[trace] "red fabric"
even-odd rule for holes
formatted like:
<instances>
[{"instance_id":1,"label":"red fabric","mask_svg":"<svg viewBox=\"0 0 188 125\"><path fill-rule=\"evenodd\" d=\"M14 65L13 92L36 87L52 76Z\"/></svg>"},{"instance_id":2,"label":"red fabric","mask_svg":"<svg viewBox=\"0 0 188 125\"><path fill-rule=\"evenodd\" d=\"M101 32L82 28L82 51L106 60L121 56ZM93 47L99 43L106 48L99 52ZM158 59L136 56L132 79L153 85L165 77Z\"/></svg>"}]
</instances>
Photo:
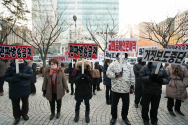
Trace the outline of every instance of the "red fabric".
<instances>
[{"instance_id":1,"label":"red fabric","mask_svg":"<svg viewBox=\"0 0 188 125\"><path fill-rule=\"evenodd\" d=\"M59 66L57 69L50 69L50 71L49 75L51 76L52 84L52 93L56 93L57 91L56 81L57 77L57 71L59 70Z\"/></svg>"}]
</instances>

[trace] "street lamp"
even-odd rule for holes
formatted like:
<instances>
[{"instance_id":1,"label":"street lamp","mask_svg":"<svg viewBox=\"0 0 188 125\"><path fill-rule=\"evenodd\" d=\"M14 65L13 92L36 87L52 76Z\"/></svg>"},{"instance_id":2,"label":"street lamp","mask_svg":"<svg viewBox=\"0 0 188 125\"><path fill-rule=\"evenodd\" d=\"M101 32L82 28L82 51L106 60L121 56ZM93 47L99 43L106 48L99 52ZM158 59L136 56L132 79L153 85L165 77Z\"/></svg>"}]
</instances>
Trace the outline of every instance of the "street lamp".
<instances>
[{"instance_id":1,"label":"street lamp","mask_svg":"<svg viewBox=\"0 0 188 125\"><path fill-rule=\"evenodd\" d=\"M77 18L74 14L73 19L75 22L75 40L76 38L75 43L77 43L77 37L76 26L76 22Z\"/></svg>"}]
</instances>

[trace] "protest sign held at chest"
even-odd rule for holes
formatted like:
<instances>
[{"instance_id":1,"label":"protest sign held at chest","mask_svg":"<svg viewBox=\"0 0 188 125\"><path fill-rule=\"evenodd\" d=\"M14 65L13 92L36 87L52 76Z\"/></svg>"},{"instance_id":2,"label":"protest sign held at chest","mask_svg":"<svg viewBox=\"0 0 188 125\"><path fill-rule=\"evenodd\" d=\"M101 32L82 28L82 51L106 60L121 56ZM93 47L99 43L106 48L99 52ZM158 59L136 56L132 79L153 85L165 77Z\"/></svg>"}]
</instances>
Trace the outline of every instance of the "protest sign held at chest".
<instances>
[{"instance_id":1,"label":"protest sign held at chest","mask_svg":"<svg viewBox=\"0 0 188 125\"><path fill-rule=\"evenodd\" d=\"M68 44L69 54L69 58L84 58L97 59L98 51L98 45L94 44L80 44L74 43L70 43Z\"/></svg>"},{"instance_id":2,"label":"protest sign held at chest","mask_svg":"<svg viewBox=\"0 0 188 125\"><path fill-rule=\"evenodd\" d=\"M137 43L137 39L131 38L127 39L123 39L113 38L112 39L108 39L108 51L112 52L121 53L136 53Z\"/></svg>"},{"instance_id":3,"label":"protest sign held at chest","mask_svg":"<svg viewBox=\"0 0 188 125\"><path fill-rule=\"evenodd\" d=\"M106 50L105 53L105 59L117 60L116 59L116 53L112 52L110 52Z\"/></svg>"},{"instance_id":4,"label":"protest sign held at chest","mask_svg":"<svg viewBox=\"0 0 188 125\"><path fill-rule=\"evenodd\" d=\"M148 47L139 47L138 50L138 57L143 57L144 48L145 49L158 49L158 46L150 46Z\"/></svg>"},{"instance_id":5,"label":"protest sign held at chest","mask_svg":"<svg viewBox=\"0 0 188 125\"><path fill-rule=\"evenodd\" d=\"M153 50L149 49L145 49L144 51L142 60L145 61L152 62L156 62L167 63L172 64L181 65L185 59L187 55L187 51L183 50L177 50L163 49L159 49Z\"/></svg>"},{"instance_id":6,"label":"protest sign held at chest","mask_svg":"<svg viewBox=\"0 0 188 125\"><path fill-rule=\"evenodd\" d=\"M33 47L31 46L24 46L12 45L8 45L0 44L0 59L33 59Z\"/></svg>"}]
</instances>

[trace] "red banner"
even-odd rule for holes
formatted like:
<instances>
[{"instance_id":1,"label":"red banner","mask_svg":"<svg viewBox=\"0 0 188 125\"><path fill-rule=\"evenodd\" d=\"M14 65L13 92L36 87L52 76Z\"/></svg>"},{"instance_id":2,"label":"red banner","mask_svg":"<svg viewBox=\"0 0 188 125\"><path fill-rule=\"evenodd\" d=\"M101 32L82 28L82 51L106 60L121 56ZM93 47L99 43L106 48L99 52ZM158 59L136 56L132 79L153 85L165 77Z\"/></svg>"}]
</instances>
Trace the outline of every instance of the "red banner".
<instances>
[{"instance_id":1,"label":"red banner","mask_svg":"<svg viewBox=\"0 0 188 125\"><path fill-rule=\"evenodd\" d=\"M93 59L97 59L98 51L98 45L94 44L82 44L74 43L70 43L68 44L69 54L69 58L86 58Z\"/></svg>"},{"instance_id":2,"label":"red banner","mask_svg":"<svg viewBox=\"0 0 188 125\"><path fill-rule=\"evenodd\" d=\"M59 64L60 65L62 61L65 61L65 56L49 56L48 58L50 59L48 60L53 59L57 59Z\"/></svg>"},{"instance_id":3,"label":"red banner","mask_svg":"<svg viewBox=\"0 0 188 125\"><path fill-rule=\"evenodd\" d=\"M69 52L65 52L65 60L77 59L79 58L69 58Z\"/></svg>"},{"instance_id":4,"label":"red banner","mask_svg":"<svg viewBox=\"0 0 188 125\"><path fill-rule=\"evenodd\" d=\"M137 45L137 39L130 39L132 38L126 39L121 39L111 38L113 39L108 39L108 51L110 52L114 52L119 53L117 52L122 53L136 53Z\"/></svg>"},{"instance_id":5,"label":"red banner","mask_svg":"<svg viewBox=\"0 0 188 125\"><path fill-rule=\"evenodd\" d=\"M31 46L24 46L12 45L8 45L0 44L0 59L33 59L33 47Z\"/></svg>"},{"instance_id":6,"label":"red banner","mask_svg":"<svg viewBox=\"0 0 188 125\"><path fill-rule=\"evenodd\" d=\"M188 50L188 44L177 44L175 45L167 45L167 49L171 49L180 50Z\"/></svg>"}]
</instances>

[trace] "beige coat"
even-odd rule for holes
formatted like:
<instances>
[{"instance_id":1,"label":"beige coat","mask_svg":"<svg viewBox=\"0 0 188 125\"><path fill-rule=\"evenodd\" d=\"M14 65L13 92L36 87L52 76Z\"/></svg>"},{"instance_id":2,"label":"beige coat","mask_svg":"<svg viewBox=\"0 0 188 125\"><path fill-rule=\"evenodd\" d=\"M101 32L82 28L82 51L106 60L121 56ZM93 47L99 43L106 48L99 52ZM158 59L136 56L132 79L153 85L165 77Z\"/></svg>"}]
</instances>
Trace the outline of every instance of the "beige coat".
<instances>
[{"instance_id":1,"label":"beige coat","mask_svg":"<svg viewBox=\"0 0 188 125\"><path fill-rule=\"evenodd\" d=\"M183 77L182 75L183 81L181 79L177 74L177 76L173 74L173 70L171 66L168 66L166 69L167 72L170 78L170 82L169 83L166 87L166 94L168 97L176 99L181 100L187 99L187 93L186 89L188 82L188 71L186 67L184 66L180 66L180 70L183 71Z\"/></svg>"},{"instance_id":2,"label":"beige coat","mask_svg":"<svg viewBox=\"0 0 188 125\"><path fill-rule=\"evenodd\" d=\"M57 82L56 80L57 90L57 100L61 99L65 94L65 91L69 89L68 88L67 81L65 77L64 70L63 68L59 68L57 76ZM45 73L43 83L42 90L46 90L46 97L50 102L52 99L52 85L51 76L49 75L50 69L51 68L47 67L45 69Z\"/></svg>"}]
</instances>

